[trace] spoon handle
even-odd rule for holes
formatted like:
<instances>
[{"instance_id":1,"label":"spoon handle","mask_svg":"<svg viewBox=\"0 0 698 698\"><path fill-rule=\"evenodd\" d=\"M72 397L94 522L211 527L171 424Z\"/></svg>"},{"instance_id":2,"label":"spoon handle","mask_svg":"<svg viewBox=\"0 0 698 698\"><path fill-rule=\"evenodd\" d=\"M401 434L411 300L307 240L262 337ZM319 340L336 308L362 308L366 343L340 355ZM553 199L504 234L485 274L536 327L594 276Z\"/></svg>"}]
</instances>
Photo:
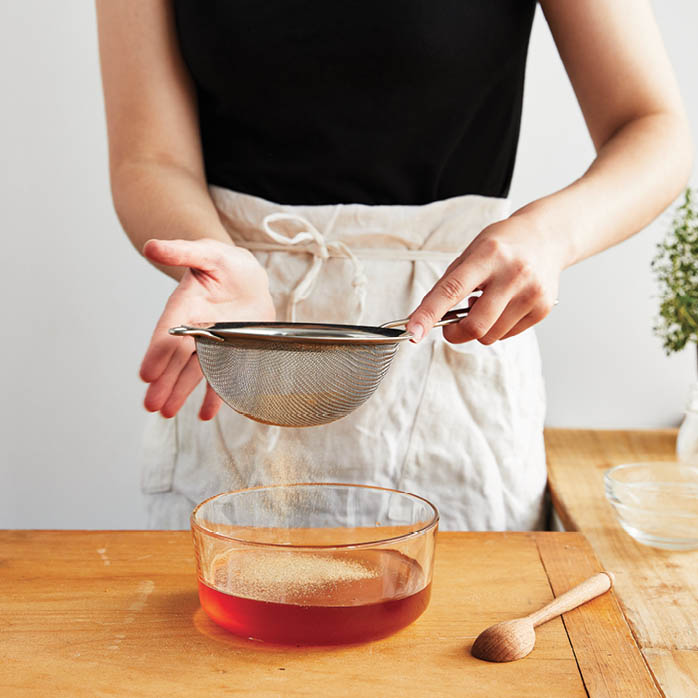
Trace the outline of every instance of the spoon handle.
<instances>
[{"instance_id":1,"label":"spoon handle","mask_svg":"<svg viewBox=\"0 0 698 698\"><path fill-rule=\"evenodd\" d=\"M593 576L561 595L539 610L527 616L535 627L548 621L559 615L563 614L604 593L610 589L614 581L613 573L603 572Z\"/></svg>"}]
</instances>

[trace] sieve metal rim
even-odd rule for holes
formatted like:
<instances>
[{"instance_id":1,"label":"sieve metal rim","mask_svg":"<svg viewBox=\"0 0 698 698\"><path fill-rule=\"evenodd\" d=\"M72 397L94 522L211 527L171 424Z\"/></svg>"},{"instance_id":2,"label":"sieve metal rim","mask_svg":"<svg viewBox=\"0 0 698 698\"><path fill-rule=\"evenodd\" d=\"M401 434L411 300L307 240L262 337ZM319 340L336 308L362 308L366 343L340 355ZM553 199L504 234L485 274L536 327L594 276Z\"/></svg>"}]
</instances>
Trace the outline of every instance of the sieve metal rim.
<instances>
[{"instance_id":1,"label":"sieve metal rim","mask_svg":"<svg viewBox=\"0 0 698 698\"><path fill-rule=\"evenodd\" d=\"M298 550L312 550L359 549L388 543L401 542L417 536L422 536L438 525L441 516L436 506L426 498L410 492L377 486L352 483L328 482L306 482L304 483L294 483L270 485L263 485L218 493L202 501L195 507L190 516L190 525L193 531L198 530L205 534L221 540L242 543L246 545L271 549ZM382 491L402 495L419 500L425 503L432 512L432 516L428 523L416 530L402 535L378 539L366 542L341 544L304 545L258 542L219 533L195 521L195 517L200 509L210 501L221 496L240 494L254 491L281 488L312 487L327 487L329 486Z\"/></svg>"},{"instance_id":2,"label":"sieve metal rim","mask_svg":"<svg viewBox=\"0 0 698 698\"><path fill-rule=\"evenodd\" d=\"M372 345L393 344L411 339L411 333L393 328L319 323L248 322L223 323L182 325L169 329L170 334L180 336L192 336L196 338L213 340L219 343L233 343L237 345L244 341L335 345L342 346L356 344Z\"/></svg>"}]
</instances>

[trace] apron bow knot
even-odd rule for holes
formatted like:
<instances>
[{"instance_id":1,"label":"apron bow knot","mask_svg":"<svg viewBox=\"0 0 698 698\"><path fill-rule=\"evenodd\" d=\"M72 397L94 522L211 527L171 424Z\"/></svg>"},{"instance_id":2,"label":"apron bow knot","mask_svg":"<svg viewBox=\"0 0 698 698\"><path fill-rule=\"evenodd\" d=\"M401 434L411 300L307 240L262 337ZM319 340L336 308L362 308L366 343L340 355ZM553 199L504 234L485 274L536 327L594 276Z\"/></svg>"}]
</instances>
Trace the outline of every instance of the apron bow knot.
<instances>
[{"instance_id":1,"label":"apron bow knot","mask_svg":"<svg viewBox=\"0 0 698 698\"><path fill-rule=\"evenodd\" d=\"M344 242L337 240L329 240L328 237L337 219L341 206L337 206L324 234L307 219L297 213L277 212L267 215L263 220L262 227L267 236L277 244L291 247L304 244L303 250L313 256L313 261L307 272L290 294L287 312L287 321L295 322L297 305L311 295L323 265L331 256L345 257L352 262L354 269L352 285L356 292L358 304L358 316L355 324L360 323L364 308L366 295L367 279L359 259ZM292 222L301 225L303 229L291 237L273 229L271 224L280 221Z\"/></svg>"}]
</instances>

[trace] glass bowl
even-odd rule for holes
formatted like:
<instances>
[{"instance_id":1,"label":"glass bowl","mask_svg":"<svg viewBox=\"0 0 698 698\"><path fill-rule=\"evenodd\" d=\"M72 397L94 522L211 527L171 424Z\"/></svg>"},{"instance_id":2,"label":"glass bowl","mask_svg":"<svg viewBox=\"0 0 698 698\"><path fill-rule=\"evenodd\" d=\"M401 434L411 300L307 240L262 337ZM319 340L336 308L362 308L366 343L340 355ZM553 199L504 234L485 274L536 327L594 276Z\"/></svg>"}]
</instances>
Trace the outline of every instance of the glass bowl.
<instances>
[{"instance_id":1,"label":"glass bowl","mask_svg":"<svg viewBox=\"0 0 698 698\"><path fill-rule=\"evenodd\" d=\"M242 637L270 642L300 645L353 643L382 638L406 626L420 616L429 604L438 513L433 505L419 496L382 488L347 484L314 483L261 487L219 494L199 504L191 515L201 605L213 622Z\"/></svg>"},{"instance_id":2,"label":"glass bowl","mask_svg":"<svg viewBox=\"0 0 698 698\"><path fill-rule=\"evenodd\" d=\"M645 462L619 465L607 471L604 478L606 497L614 508L622 528L638 542L652 547L673 550L686 550L698 548L698 466L674 462Z\"/></svg>"}]
</instances>

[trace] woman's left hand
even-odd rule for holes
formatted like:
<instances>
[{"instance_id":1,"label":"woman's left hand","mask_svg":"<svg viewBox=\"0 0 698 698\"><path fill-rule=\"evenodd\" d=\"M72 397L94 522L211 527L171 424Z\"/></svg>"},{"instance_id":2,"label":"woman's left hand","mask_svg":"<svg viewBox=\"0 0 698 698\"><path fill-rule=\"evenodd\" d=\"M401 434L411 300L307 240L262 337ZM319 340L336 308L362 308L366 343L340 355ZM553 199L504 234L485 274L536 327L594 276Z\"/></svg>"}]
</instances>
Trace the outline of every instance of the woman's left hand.
<instances>
[{"instance_id":1,"label":"woman's left hand","mask_svg":"<svg viewBox=\"0 0 698 698\"><path fill-rule=\"evenodd\" d=\"M515 214L508 219L491 225L484 229L452 264L410 317L407 328L418 342L447 311L479 289L483 292L473 304L470 313L462 321L443 327L444 336L449 342L462 343L475 339L487 345L519 333L540 321L548 314L557 297L559 276L565 265L562 260L561 245L528 219L525 214Z\"/></svg>"}]
</instances>

